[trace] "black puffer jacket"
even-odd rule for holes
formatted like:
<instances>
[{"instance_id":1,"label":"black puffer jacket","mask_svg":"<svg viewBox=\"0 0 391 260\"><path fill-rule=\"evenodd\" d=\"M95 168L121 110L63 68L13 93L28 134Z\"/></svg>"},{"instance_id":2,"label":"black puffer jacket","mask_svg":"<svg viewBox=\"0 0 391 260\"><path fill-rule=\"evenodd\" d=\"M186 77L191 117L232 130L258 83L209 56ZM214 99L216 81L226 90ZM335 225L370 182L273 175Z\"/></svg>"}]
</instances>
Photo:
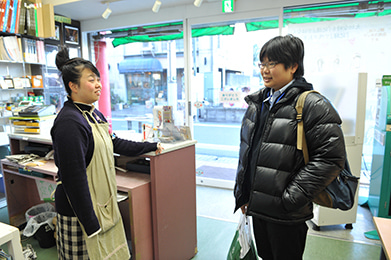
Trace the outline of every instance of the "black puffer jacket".
<instances>
[{"instance_id":1,"label":"black puffer jacket","mask_svg":"<svg viewBox=\"0 0 391 260\"><path fill-rule=\"evenodd\" d=\"M296 149L297 125L295 105L299 94L307 90L312 89L312 85L306 82L303 77L294 81L284 93L280 100L269 110L269 102L263 102L267 97L270 89L266 88L246 97L246 101L249 105L242 122L240 152L234 193L236 200L235 211L243 205L248 202L247 214L270 221L282 224L292 224L306 221L313 217L311 202L315 195L325 188L339 173L345 162L345 147L343 134L340 126L341 120L337 112L327 99L318 94L310 93L305 101L303 113L304 128L310 159L309 163L305 166L302 152ZM264 121L263 128L259 126L262 109ZM262 134L257 139L256 129L262 129Z\"/></svg>"}]
</instances>

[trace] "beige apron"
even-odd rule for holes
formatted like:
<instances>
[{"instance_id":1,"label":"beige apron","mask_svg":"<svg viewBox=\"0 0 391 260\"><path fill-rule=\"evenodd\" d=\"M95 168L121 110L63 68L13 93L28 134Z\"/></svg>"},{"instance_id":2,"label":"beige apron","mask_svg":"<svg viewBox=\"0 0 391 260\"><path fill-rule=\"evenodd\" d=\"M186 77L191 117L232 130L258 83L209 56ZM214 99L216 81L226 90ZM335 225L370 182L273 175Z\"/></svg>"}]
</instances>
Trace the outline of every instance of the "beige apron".
<instances>
[{"instance_id":1,"label":"beige apron","mask_svg":"<svg viewBox=\"0 0 391 260\"><path fill-rule=\"evenodd\" d=\"M126 237L117 201L117 189L115 168L113 152L113 145L109 131L109 127L108 123L98 123L91 112L82 111L83 115L89 123L91 127L94 141L94 151L92 159L87 168L87 173L88 183L94 210L101 226L101 232L91 238L87 238L86 233L86 244L89 257L91 260L108 259L128 260L130 256ZM92 117L95 123L91 123L88 119L87 114Z\"/></svg>"}]
</instances>

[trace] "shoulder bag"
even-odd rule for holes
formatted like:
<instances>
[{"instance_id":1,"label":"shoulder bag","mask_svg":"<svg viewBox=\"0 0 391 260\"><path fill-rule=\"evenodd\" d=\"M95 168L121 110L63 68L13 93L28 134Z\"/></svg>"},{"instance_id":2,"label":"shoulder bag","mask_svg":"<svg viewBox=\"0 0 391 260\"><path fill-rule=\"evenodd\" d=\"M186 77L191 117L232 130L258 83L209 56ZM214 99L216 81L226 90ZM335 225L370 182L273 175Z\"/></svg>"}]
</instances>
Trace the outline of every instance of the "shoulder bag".
<instances>
[{"instance_id":1,"label":"shoulder bag","mask_svg":"<svg viewBox=\"0 0 391 260\"><path fill-rule=\"evenodd\" d=\"M357 189L359 178L355 176L351 173L347 157L346 157L344 169L340 173L330 184L313 199L313 202L321 206L338 209L344 210L348 210L352 208L354 203L355 194ZM309 160L309 156L303 127L302 113L304 104L306 97L309 93L314 92L318 93L317 91L311 90L302 93L299 97L296 104L297 117L295 118L298 120L297 131L297 149L302 150L304 158L305 164L307 164Z\"/></svg>"}]
</instances>

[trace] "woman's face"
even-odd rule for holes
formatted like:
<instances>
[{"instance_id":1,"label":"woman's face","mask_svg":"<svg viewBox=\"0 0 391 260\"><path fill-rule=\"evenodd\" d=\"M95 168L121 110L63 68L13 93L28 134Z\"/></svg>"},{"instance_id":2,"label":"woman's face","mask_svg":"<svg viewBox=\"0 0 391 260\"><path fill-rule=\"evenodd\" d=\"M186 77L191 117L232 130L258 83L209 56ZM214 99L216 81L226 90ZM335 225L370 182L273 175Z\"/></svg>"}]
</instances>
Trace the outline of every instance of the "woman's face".
<instances>
[{"instance_id":1,"label":"woman's face","mask_svg":"<svg viewBox=\"0 0 391 260\"><path fill-rule=\"evenodd\" d=\"M102 85L99 77L89 69L83 69L81 78L80 79L80 85L75 84L71 82L72 96L73 101L76 101L88 104L92 104L97 101L98 101L101 94Z\"/></svg>"},{"instance_id":2,"label":"woman's face","mask_svg":"<svg viewBox=\"0 0 391 260\"><path fill-rule=\"evenodd\" d=\"M278 61L270 61L266 56L265 58L262 62L265 66L261 65L260 69L261 73L264 83L265 86L273 89L276 91L280 89L293 80L294 74L296 71L298 66L297 64L286 69L284 63L279 63L275 64ZM273 68L274 63L275 65Z\"/></svg>"}]
</instances>

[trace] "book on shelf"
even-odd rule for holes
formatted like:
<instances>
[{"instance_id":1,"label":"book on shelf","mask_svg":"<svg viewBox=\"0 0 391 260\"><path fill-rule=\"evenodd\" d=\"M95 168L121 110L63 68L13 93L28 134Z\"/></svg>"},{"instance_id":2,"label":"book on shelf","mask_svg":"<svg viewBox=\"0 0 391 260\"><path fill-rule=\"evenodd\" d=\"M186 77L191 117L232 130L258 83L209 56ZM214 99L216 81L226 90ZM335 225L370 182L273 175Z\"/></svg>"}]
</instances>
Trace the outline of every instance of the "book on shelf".
<instances>
[{"instance_id":1,"label":"book on shelf","mask_svg":"<svg viewBox=\"0 0 391 260\"><path fill-rule=\"evenodd\" d=\"M46 38L52 38L56 36L55 26L54 17L54 9L53 4L46 4L42 6L43 25L43 37Z\"/></svg>"},{"instance_id":2,"label":"book on shelf","mask_svg":"<svg viewBox=\"0 0 391 260\"><path fill-rule=\"evenodd\" d=\"M22 41L21 37L17 37L18 42L19 52L21 56L22 61L24 61L24 58L22 48Z\"/></svg>"},{"instance_id":3,"label":"book on shelf","mask_svg":"<svg viewBox=\"0 0 391 260\"><path fill-rule=\"evenodd\" d=\"M5 5L4 7L2 6L6 4L6 0L0 0L0 31L2 31L3 17L4 19Z\"/></svg>"},{"instance_id":4,"label":"book on shelf","mask_svg":"<svg viewBox=\"0 0 391 260\"><path fill-rule=\"evenodd\" d=\"M4 47L9 56L11 61L21 62L23 61L23 57L21 52L20 51L19 42L17 36L4 36L3 39L3 46L0 46L0 47Z\"/></svg>"},{"instance_id":5,"label":"book on shelf","mask_svg":"<svg viewBox=\"0 0 391 260\"><path fill-rule=\"evenodd\" d=\"M18 2L19 4L20 0L13 0L13 8L12 15L9 26L9 32L11 33L15 33L16 25L18 23L16 19L18 11Z\"/></svg>"},{"instance_id":6,"label":"book on shelf","mask_svg":"<svg viewBox=\"0 0 391 260\"><path fill-rule=\"evenodd\" d=\"M39 37L44 37L44 30L43 13L43 9L42 0L35 0L35 12L36 36Z\"/></svg>"},{"instance_id":7,"label":"book on shelf","mask_svg":"<svg viewBox=\"0 0 391 260\"><path fill-rule=\"evenodd\" d=\"M19 30L17 32L20 34L27 34L26 25L26 11L27 5L26 0L20 0L21 2L20 8L19 21Z\"/></svg>"},{"instance_id":8,"label":"book on shelf","mask_svg":"<svg viewBox=\"0 0 391 260\"><path fill-rule=\"evenodd\" d=\"M33 63L37 63L44 64L46 59L45 58L45 50L44 41L42 40L31 39L22 37L21 42L22 42L21 46L24 59L25 62Z\"/></svg>"},{"instance_id":9,"label":"book on shelf","mask_svg":"<svg viewBox=\"0 0 391 260\"><path fill-rule=\"evenodd\" d=\"M55 32L54 9L53 4L43 4L41 0L0 0L0 32L6 32L24 35L25 34L40 38L48 38L55 37Z\"/></svg>"},{"instance_id":10,"label":"book on shelf","mask_svg":"<svg viewBox=\"0 0 391 260\"><path fill-rule=\"evenodd\" d=\"M37 37L39 36L38 25L39 24L38 20L38 16L37 9L38 7L36 3L34 3L34 17L35 31L35 35L33 35Z\"/></svg>"},{"instance_id":11,"label":"book on shelf","mask_svg":"<svg viewBox=\"0 0 391 260\"><path fill-rule=\"evenodd\" d=\"M4 16L2 22L2 31L5 32L6 32L7 24L8 20L8 16L9 12L10 1L7 0L5 1L6 5L5 3Z\"/></svg>"},{"instance_id":12,"label":"book on shelf","mask_svg":"<svg viewBox=\"0 0 391 260\"><path fill-rule=\"evenodd\" d=\"M37 62L41 64L45 64L46 63L45 52L45 45L43 40L38 40L36 41L37 51Z\"/></svg>"},{"instance_id":13,"label":"book on shelf","mask_svg":"<svg viewBox=\"0 0 391 260\"><path fill-rule=\"evenodd\" d=\"M18 33L19 31L20 14L21 10L21 6L22 0L18 0L17 2L16 9L17 9L15 17L15 21L14 26L15 24L14 33Z\"/></svg>"},{"instance_id":14,"label":"book on shelf","mask_svg":"<svg viewBox=\"0 0 391 260\"><path fill-rule=\"evenodd\" d=\"M0 36L0 56L1 60L10 61L11 61L11 58L7 52L4 46L4 37L2 36Z\"/></svg>"},{"instance_id":15,"label":"book on shelf","mask_svg":"<svg viewBox=\"0 0 391 260\"><path fill-rule=\"evenodd\" d=\"M36 36L35 11L35 7L34 3L28 0L26 0L26 25L27 35Z\"/></svg>"},{"instance_id":16,"label":"book on shelf","mask_svg":"<svg viewBox=\"0 0 391 260\"><path fill-rule=\"evenodd\" d=\"M3 19L4 15L5 7L3 9L3 3L4 5L6 0L0 0L0 31L2 31L2 27Z\"/></svg>"},{"instance_id":17,"label":"book on shelf","mask_svg":"<svg viewBox=\"0 0 391 260\"><path fill-rule=\"evenodd\" d=\"M14 10L14 0L7 0L9 1L9 5L8 16L6 23L6 30L4 31L9 32L10 32L12 19Z\"/></svg>"},{"instance_id":18,"label":"book on shelf","mask_svg":"<svg viewBox=\"0 0 391 260\"><path fill-rule=\"evenodd\" d=\"M33 63L37 62L36 49L36 47L35 40L27 38L22 38L22 50L25 63L26 62Z\"/></svg>"}]
</instances>

